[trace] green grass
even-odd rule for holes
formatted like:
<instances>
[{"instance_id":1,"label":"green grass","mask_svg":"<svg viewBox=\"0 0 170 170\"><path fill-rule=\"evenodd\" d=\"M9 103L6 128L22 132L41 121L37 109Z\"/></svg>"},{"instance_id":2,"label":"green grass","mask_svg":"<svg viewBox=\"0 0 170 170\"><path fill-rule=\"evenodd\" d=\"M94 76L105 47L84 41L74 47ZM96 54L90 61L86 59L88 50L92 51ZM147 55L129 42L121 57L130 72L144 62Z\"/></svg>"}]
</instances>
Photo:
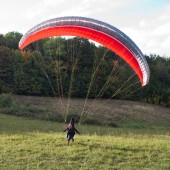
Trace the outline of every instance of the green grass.
<instances>
[{"instance_id":1,"label":"green grass","mask_svg":"<svg viewBox=\"0 0 170 170\"><path fill-rule=\"evenodd\" d=\"M159 170L161 169L170 170L170 144L169 127L162 125L157 131L155 125L149 129L146 123L144 128L135 127L132 122L120 122L121 128L114 128L88 125L80 126L76 126L81 133L81 135L75 135L75 143L71 143L71 145L67 146L66 136L63 130L66 125L61 123L57 123L48 121L34 120L0 114L0 170L23 170L28 169L32 170L36 169L45 170L59 169L63 170L68 169L116 169L129 170L144 169Z\"/></svg>"}]
</instances>

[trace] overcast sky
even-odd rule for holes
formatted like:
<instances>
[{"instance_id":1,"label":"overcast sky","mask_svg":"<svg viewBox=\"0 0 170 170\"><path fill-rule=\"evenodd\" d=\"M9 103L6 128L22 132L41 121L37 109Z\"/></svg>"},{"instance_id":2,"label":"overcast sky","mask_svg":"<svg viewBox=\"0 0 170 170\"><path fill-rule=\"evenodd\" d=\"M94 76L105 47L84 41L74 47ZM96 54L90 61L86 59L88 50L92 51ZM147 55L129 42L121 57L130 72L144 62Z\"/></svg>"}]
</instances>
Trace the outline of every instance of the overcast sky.
<instances>
[{"instance_id":1,"label":"overcast sky","mask_svg":"<svg viewBox=\"0 0 170 170\"><path fill-rule=\"evenodd\" d=\"M0 33L4 34L11 31L17 31L23 34L35 25L45 20L62 16L81 16L88 17L100 20L110 24L116 27L122 31L130 37L137 45L141 49L144 54L158 54L162 56L170 56L170 0L0 0Z\"/></svg>"}]
</instances>

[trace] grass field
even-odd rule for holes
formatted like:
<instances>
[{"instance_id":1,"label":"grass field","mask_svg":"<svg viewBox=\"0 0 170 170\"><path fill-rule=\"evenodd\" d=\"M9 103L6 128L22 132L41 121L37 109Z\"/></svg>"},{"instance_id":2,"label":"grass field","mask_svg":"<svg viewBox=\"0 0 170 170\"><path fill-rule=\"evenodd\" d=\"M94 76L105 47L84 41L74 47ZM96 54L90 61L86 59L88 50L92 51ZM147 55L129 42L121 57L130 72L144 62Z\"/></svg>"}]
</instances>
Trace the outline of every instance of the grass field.
<instances>
[{"instance_id":1,"label":"grass field","mask_svg":"<svg viewBox=\"0 0 170 170\"><path fill-rule=\"evenodd\" d=\"M0 114L0 170L23 170L27 169L32 170L36 169L51 170L57 169L61 170L70 169L100 169L105 170L110 169L135 170L139 169L164 170L170 170L170 128L168 124L154 124L150 125L142 122L120 122L121 128L116 128L87 125L82 126L78 125L77 128L81 133L81 135L75 135L75 142L68 146L67 145L66 136L63 130L66 126L65 124L39 120L33 120L26 118L17 117Z\"/></svg>"}]
</instances>

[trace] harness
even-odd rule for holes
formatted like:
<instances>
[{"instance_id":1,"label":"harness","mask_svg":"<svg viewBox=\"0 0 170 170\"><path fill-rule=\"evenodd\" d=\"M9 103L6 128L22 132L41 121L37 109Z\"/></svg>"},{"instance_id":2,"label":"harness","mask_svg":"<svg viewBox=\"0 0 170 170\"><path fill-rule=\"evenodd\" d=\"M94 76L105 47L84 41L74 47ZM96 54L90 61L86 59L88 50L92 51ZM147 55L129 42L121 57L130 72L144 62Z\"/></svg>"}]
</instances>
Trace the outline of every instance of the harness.
<instances>
[{"instance_id":1,"label":"harness","mask_svg":"<svg viewBox=\"0 0 170 170\"><path fill-rule=\"evenodd\" d=\"M70 132L74 132L74 128L73 128L72 124L69 124L67 128L67 131Z\"/></svg>"}]
</instances>

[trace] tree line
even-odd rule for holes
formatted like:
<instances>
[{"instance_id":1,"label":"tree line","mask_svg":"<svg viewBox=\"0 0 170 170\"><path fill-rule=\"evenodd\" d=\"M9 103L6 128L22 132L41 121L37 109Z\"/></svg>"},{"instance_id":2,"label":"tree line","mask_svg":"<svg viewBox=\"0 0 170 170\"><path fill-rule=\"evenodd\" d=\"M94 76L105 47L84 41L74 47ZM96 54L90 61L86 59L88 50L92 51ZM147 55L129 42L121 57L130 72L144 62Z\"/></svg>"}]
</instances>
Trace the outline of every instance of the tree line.
<instances>
[{"instance_id":1,"label":"tree line","mask_svg":"<svg viewBox=\"0 0 170 170\"><path fill-rule=\"evenodd\" d=\"M76 37L67 39L68 38L55 37L41 40L31 44L23 51L18 50L18 43L23 34L16 32L10 32L4 35L0 33L0 93L9 93L21 95L55 96L65 97L94 98L106 98L125 99L139 101L143 101L155 104L162 104L170 107L170 58L156 55L145 56L149 65L151 73L150 81L148 85L142 88L138 78L138 77L134 75L134 71L118 56L104 47L96 44L85 39Z\"/></svg>"}]
</instances>

